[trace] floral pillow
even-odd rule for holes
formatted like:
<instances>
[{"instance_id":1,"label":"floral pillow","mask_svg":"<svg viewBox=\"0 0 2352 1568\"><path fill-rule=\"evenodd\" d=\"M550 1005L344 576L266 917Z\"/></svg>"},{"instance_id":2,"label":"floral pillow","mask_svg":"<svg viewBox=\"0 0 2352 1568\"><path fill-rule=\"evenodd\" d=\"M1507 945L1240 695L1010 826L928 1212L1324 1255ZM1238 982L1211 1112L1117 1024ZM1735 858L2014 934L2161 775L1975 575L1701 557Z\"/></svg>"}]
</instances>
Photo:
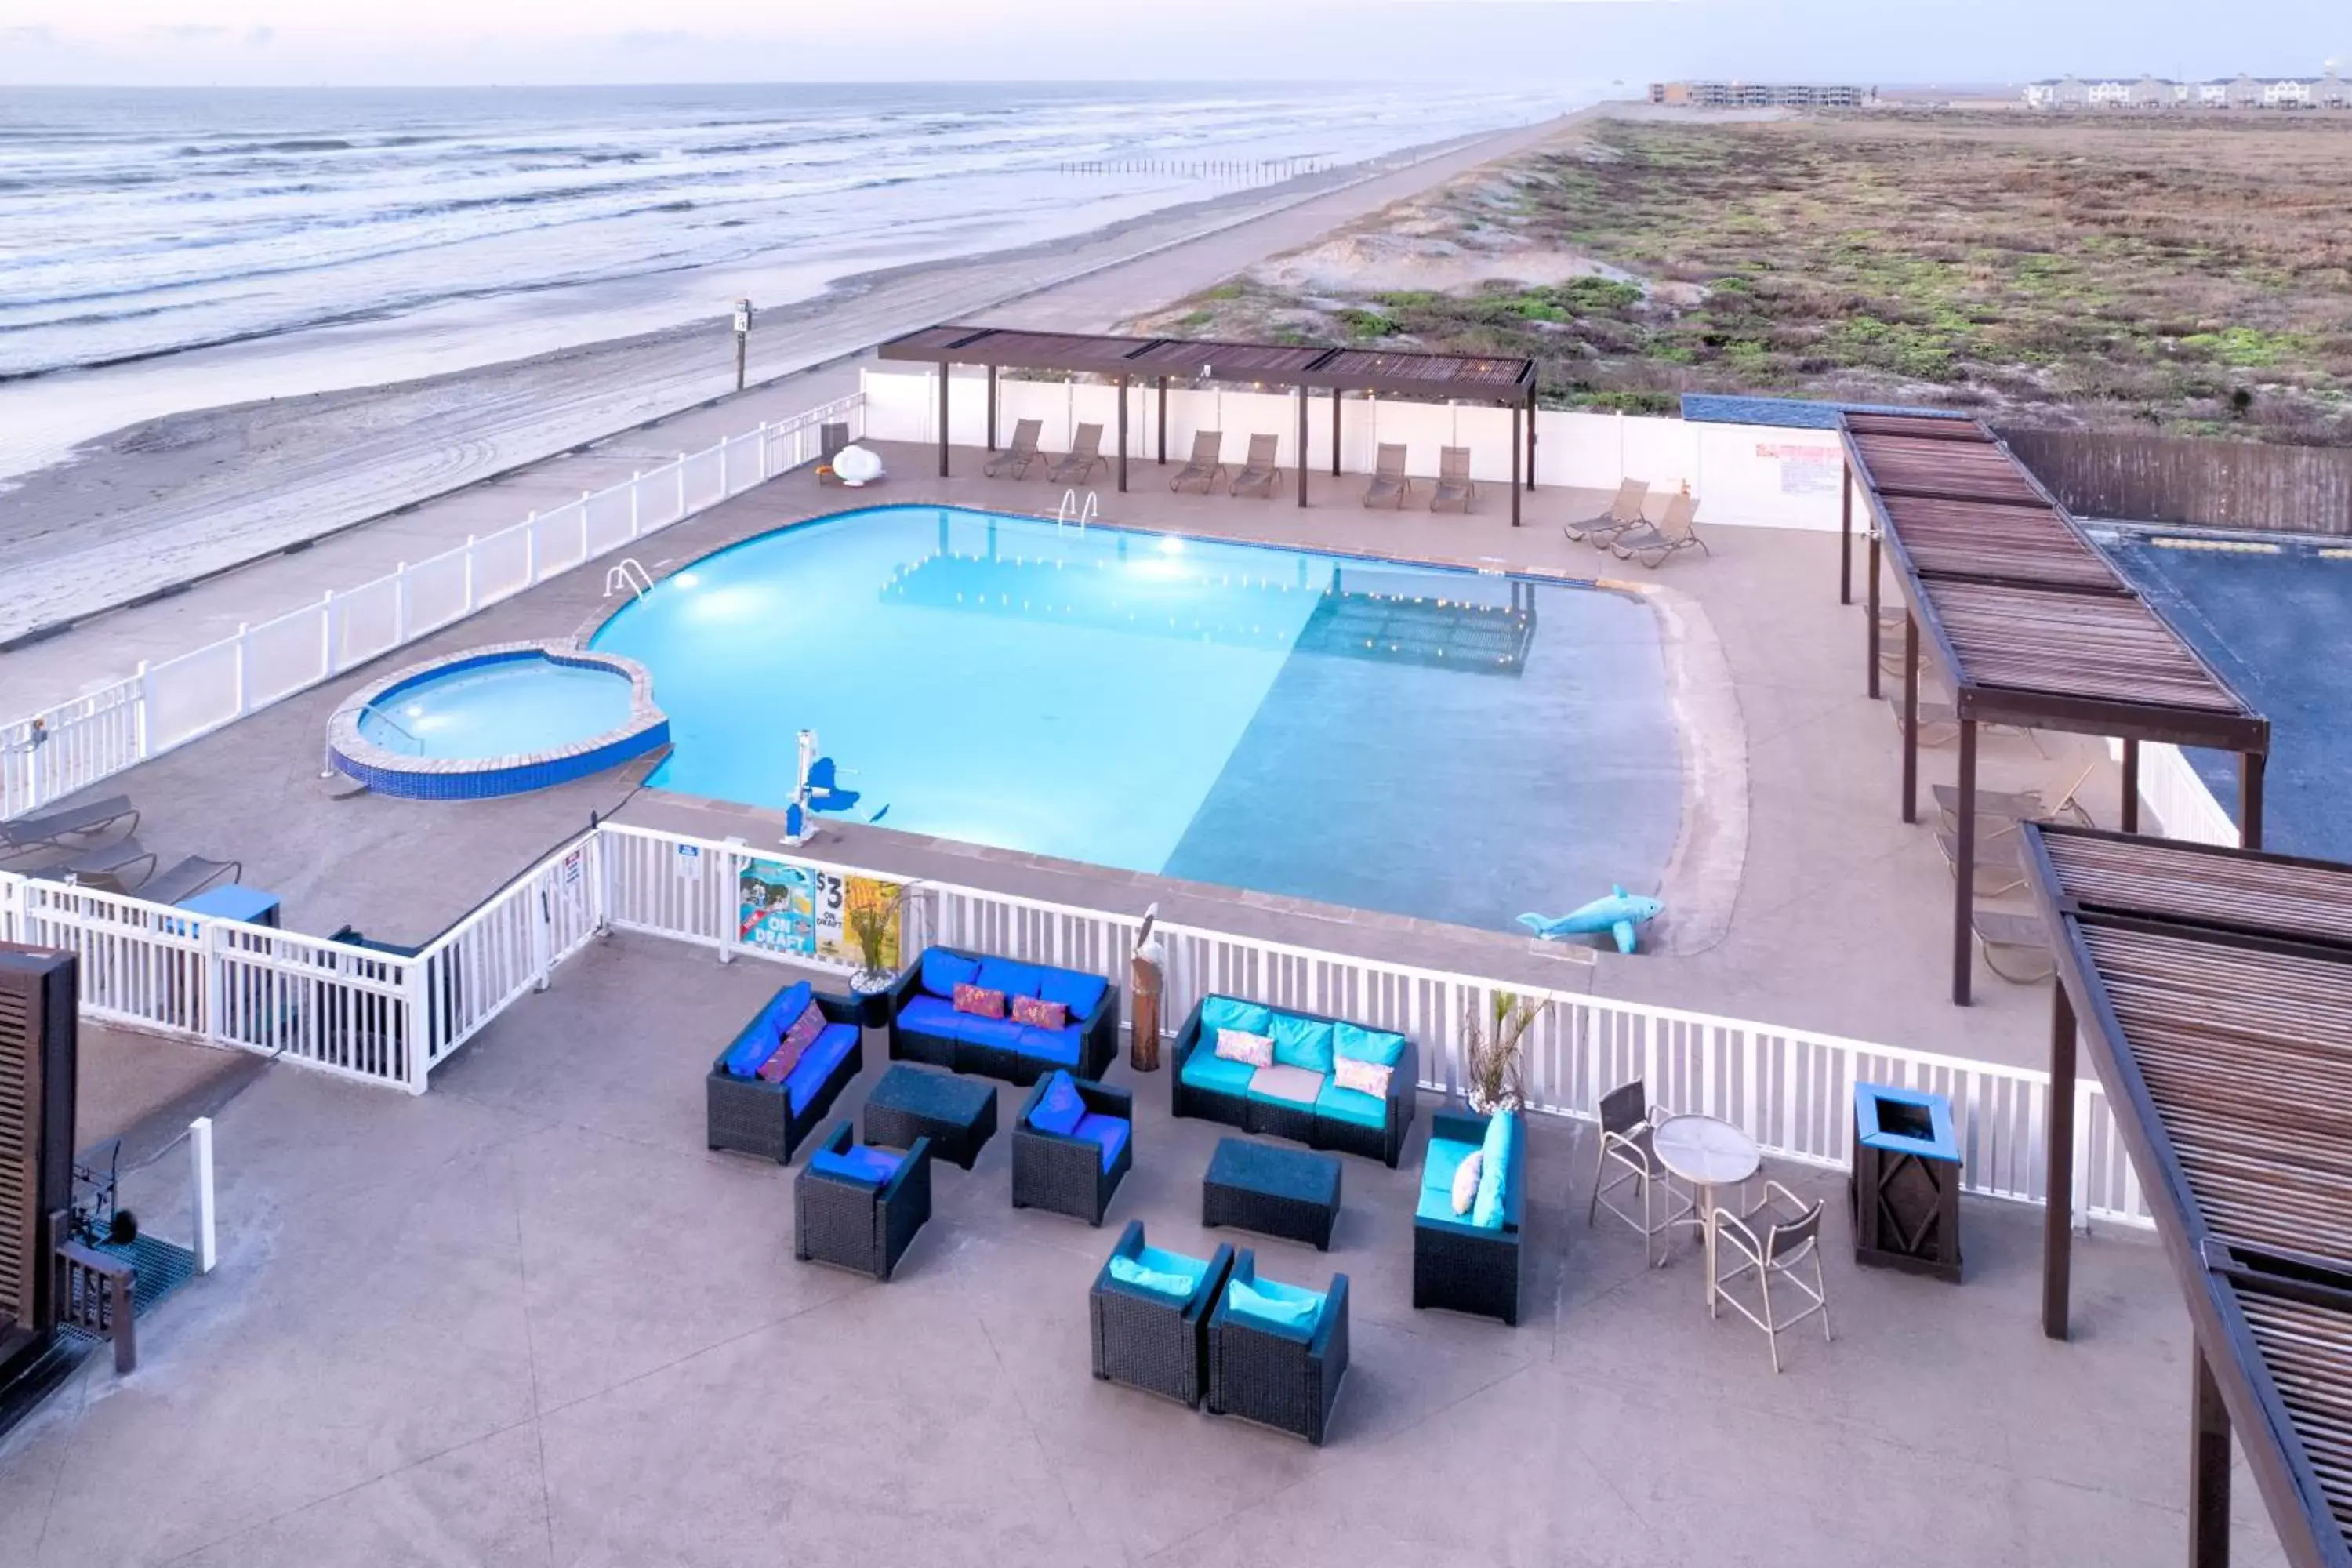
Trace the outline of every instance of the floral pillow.
<instances>
[{"instance_id":1,"label":"floral pillow","mask_svg":"<svg viewBox=\"0 0 2352 1568\"><path fill-rule=\"evenodd\" d=\"M1003 1019L1005 1016L1005 997L1003 990L984 988L969 981L955 984L952 999L953 1010L992 1019Z\"/></svg>"},{"instance_id":2,"label":"floral pillow","mask_svg":"<svg viewBox=\"0 0 2352 1568\"><path fill-rule=\"evenodd\" d=\"M807 1047L822 1032L827 1021L819 1006L813 999L792 1025L782 1032L778 1047L757 1071L758 1079L770 1083L781 1083L788 1077Z\"/></svg>"},{"instance_id":3,"label":"floral pillow","mask_svg":"<svg viewBox=\"0 0 2352 1568\"><path fill-rule=\"evenodd\" d=\"M1024 995L1011 998L1011 1016L1013 1022L1050 1030L1059 1030L1067 1024L1067 1009L1065 1004L1033 996Z\"/></svg>"},{"instance_id":4,"label":"floral pillow","mask_svg":"<svg viewBox=\"0 0 2352 1568\"><path fill-rule=\"evenodd\" d=\"M1393 1068L1341 1055L1335 1058L1332 1076L1337 1086L1382 1099L1387 1097Z\"/></svg>"},{"instance_id":5,"label":"floral pillow","mask_svg":"<svg viewBox=\"0 0 2352 1568\"><path fill-rule=\"evenodd\" d=\"M1472 1211L1484 1165L1484 1152L1474 1152L1462 1161L1455 1173L1450 1196L1452 1211L1457 1215L1466 1215Z\"/></svg>"},{"instance_id":6,"label":"floral pillow","mask_svg":"<svg viewBox=\"0 0 2352 1568\"><path fill-rule=\"evenodd\" d=\"M1217 1057L1238 1061L1258 1068L1271 1068L1274 1064L1274 1044L1272 1037L1233 1028L1221 1028L1218 1032L1214 1053Z\"/></svg>"}]
</instances>

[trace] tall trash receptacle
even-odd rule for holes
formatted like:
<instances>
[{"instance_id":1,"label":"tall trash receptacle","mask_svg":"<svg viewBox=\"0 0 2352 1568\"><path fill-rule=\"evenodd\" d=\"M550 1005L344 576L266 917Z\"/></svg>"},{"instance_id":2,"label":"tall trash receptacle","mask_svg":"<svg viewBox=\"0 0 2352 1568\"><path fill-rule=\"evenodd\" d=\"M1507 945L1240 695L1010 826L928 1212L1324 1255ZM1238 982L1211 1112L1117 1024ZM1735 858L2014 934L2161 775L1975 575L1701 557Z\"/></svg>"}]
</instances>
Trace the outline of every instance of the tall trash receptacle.
<instances>
[{"instance_id":1,"label":"tall trash receptacle","mask_svg":"<svg viewBox=\"0 0 2352 1568\"><path fill-rule=\"evenodd\" d=\"M1958 1282L1962 1277L1958 1201L1962 1167L1948 1098L1935 1093L1857 1082L1854 1091L1854 1147L1850 1191L1857 1264L1896 1268Z\"/></svg>"}]
</instances>

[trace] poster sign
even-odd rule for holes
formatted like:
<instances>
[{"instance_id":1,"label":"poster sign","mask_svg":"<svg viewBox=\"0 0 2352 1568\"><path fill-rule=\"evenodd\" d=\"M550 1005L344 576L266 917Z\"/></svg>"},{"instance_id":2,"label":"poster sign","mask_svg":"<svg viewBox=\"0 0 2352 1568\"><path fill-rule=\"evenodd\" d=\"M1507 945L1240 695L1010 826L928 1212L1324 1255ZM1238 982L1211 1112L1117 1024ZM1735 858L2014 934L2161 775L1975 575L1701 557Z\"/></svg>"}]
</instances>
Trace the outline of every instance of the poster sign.
<instances>
[{"instance_id":1,"label":"poster sign","mask_svg":"<svg viewBox=\"0 0 2352 1568\"><path fill-rule=\"evenodd\" d=\"M1756 449L1759 459L1779 462L1781 491L1785 494L1836 494L1843 479L1843 449L1834 446L1787 443L1758 443Z\"/></svg>"},{"instance_id":2,"label":"poster sign","mask_svg":"<svg viewBox=\"0 0 2352 1568\"><path fill-rule=\"evenodd\" d=\"M738 940L744 944L792 958L855 970L862 962L847 921L853 910L892 908L903 890L899 883L835 873L791 862L752 859L746 862L740 879ZM894 972L900 964L900 920L894 912L882 953L883 969Z\"/></svg>"},{"instance_id":3,"label":"poster sign","mask_svg":"<svg viewBox=\"0 0 2352 1568\"><path fill-rule=\"evenodd\" d=\"M680 879L693 879L699 878L702 868L702 852L698 845L680 843L676 847L676 873Z\"/></svg>"}]
</instances>

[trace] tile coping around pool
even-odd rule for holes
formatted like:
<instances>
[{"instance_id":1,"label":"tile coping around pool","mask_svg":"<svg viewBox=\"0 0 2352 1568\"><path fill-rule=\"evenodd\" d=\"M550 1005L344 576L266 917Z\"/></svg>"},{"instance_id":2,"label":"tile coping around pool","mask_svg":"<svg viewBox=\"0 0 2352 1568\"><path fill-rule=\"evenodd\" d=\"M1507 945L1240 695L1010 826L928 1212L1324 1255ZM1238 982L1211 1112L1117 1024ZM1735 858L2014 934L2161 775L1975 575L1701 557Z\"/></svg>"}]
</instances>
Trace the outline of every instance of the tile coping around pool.
<instances>
[{"instance_id":1,"label":"tile coping around pool","mask_svg":"<svg viewBox=\"0 0 2352 1568\"><path fill-rule=\"evenodd\" d=\"M457 778L543 770L556 764L620 749L627 743L667 730L667 717L654 700L651 672L635 659L578 647L572 638L523 640L488 645L411 664L367 686L336 710L328 725L328 742L336 758L371 784L385 773ZM430 758L398 752L364 739L358 729L361 715L399 687L425 677L525 654L536 654L556 663L601 668L626 677L631 684L631 713L623 726L558 746L488 758ZM615 755L599 763L599 768L623 759Z\"/></svg>"}]
</instances>

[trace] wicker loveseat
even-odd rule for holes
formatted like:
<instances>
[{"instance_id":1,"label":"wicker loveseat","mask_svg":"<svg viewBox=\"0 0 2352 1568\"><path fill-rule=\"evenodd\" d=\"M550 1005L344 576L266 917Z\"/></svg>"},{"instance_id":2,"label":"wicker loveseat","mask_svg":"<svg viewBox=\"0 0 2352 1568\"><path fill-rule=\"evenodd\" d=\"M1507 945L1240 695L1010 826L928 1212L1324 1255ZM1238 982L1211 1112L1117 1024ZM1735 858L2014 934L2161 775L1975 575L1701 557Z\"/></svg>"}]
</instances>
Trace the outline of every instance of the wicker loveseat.
<instances>
[{"instance_id":1,"label":"wicker loveseat","mask_svg":"<svg viewBox=\"0 0 2352 1568\"><path fill-rule=\"evenodd\" d=\"M781 989L716 1059L707 1078L707 1142L709 1149L740 1151L783 1163L828 1113L840 1093L863 1069L863 1052L856 1005L847 998L815 993L803 982ZM812 1004L819 1009L826 1024L780 1079L758 1076L780 1047L782 1034Z\"/></svg>"},{"instance_id":2,"label":"wicker loveseat","mask_svg":"<svg viewBox=\"0 0 2352 1568\"><path fill-rule=\"evenodd\" d=\"M1518 1322L1522 1252L1522 1226L1527 1153L1526 1131L1517 1113L1507 1113L1500 1127L1494 1119L1464 1112L1442 1111L1433 1114L1413 1227L1414 1256L1412 1304L1416 1309L1441 1308L1495 1318L1513 1326ZM1479 1223L1480 1206L1475 1199L1469 1215L1455 1215L1451 1197L1460 1164L1475 1152L1501 1170L1489 1223Z\"/></svg>"},{"instance_id":3,"label":"wicker loveseat","mask_svg":"<svg viewBox=\"0 0 2352 1568\"><path fill-rule=\"evenodd\" d=\"M934 946L899 975L890 987L890 1055L1026 1086L1059 1067L1082 1079L1097 1080L1108 1071L1118 1051L1118 990L1098 975ZM1064 1004L1068 1022L1057 1030L956 1011L953 997L959 982L1001 992L1008 1002L1025 995Z\"/></svg>"},{"instance_id":4,"label":"wicker loveseat","mask_svg":"<svg viewBox=\"0 0 2352 1568\"><path fill-rule=\"evenodd\" d=\"M1347 1021L1209 995L1194 1006L1174 1043L1171 1075L1171 1114L1216 1121L1247 1131L1381 1160L1392 1168L1398 1163L1416 1109L1417 1052L1412 1041L1396 1034L1373 1030ZM1275 1035L1276 1068L1269 1070L1216 1056L1216 1034L1221 1026ZM1377 1053L1363 1059L1386 1058L1390 1078L1386 1096L1376 1097L1340 1086L1332 1074L1338 1054ZM1292 1039L1320 1040L1303 1051L1293 1050Z\"/></svg>"}]
</instances>

